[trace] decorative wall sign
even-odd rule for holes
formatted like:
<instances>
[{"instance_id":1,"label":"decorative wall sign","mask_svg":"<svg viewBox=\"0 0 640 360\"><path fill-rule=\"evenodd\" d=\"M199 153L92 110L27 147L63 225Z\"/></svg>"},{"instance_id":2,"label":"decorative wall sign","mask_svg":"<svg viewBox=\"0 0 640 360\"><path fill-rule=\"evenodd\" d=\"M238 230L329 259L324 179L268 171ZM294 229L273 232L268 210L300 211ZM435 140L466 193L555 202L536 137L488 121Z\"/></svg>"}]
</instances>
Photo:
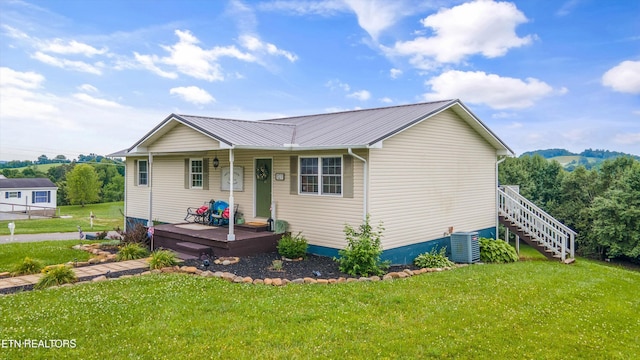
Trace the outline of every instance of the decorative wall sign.
<instances>
[{"instance_id":1,"label":"decorative wall sign","mask_svg":"<svg viewBox=\"0 0 640 360\"><path fill-rule=\"evenodd\" d=\"M233 175L234 179L233 191L244 191L244 168L239 166L234 166L234 173ZM230 191L230 167L222 167L221 176L221 191Z\"/></svg>"},{"instance_id":2,"label":"decorative wall sign","mask_svg":"<svg viewBox=\"0 0 640 360\"><path fill-rule=\"evenodd\" d=\"M276 173L275 176L275 180L278 181L284 181L285 179L285 173Z\"/></svg>"}]
</instances>

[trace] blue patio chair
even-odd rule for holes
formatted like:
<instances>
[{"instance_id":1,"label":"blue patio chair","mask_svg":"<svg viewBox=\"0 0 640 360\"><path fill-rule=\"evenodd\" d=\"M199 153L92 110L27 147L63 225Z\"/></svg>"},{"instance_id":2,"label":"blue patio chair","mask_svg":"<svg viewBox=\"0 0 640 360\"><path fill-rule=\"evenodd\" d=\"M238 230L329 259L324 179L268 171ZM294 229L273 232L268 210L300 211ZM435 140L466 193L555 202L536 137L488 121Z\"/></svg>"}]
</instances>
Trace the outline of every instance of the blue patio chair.
<instances>
[{"instance_id":1,"label":"blue patio chair","mask_svg":"<svg viewBox=\"0 0 640 360\"><path fill-rule=\"evenodd\" d=\"M229 207L228 203L219 199L218 201L215 201L211 207L210 218L210 224L219 226L228 225L229 221L228 215L226 218L223 214ZM234 204L234 219L237 218L238 204Z\"/></svg>"}]
</instances>

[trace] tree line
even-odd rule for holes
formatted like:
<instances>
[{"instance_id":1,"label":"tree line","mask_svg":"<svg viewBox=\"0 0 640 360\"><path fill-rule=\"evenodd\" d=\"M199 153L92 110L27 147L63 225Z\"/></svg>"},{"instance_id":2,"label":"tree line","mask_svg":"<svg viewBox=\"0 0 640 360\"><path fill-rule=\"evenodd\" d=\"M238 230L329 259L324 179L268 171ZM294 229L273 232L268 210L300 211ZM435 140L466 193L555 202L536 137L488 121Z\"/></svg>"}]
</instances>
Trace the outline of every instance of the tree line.
<instances>
[{"instance_id":1,"label":"tree line","mask_svg":"<svg viewBox=\"0 0 640 360\"><path fill-rule=\"evenodd\" d=\"M57 199L57 206L78 204L83 205L91 203L120 201L124 201L124 163L118 159L108 159L102 156L92 154L88 156L80 155L77 162L75 160L68 163L64 163L50 168L45 172L32 165L21 170L9 168L2 169L1 173L8 178L48 178L58 186Z\"/></svg>"},{"instance_id":2,"label":"tree line","mask_svg":"<svg viewBox=\"0 0 640 360\"><path fill-rule=\"evenodd\" d=\"M565 171L557 161L549 161L538 155L508 159L499 166L499 184L520 186L520 193L563 223L577 232L576 244L577 252L581 255L600 259L619 258L640 263L640 162L632 157L621 157L605 160L599 168L588 170L583 166L579 166L571 172Z\"/></svg>"}]
</instances>

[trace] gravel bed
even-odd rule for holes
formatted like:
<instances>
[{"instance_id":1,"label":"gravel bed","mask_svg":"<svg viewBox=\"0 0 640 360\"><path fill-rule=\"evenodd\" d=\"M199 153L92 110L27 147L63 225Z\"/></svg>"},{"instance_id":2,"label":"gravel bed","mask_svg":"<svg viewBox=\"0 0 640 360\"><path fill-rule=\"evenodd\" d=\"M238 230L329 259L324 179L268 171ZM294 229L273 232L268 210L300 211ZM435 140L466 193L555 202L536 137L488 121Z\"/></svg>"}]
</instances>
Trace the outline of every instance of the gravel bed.
<instances>
[{"instance_id":1,"label":"gravel bed","mask_svg":"<svg viewBox=\"0 0 640 360\"><path fill-rule=\"evenodd\" d=\"M280 260L281 256L276 252L270 252L252 256L240 257L240 261L236 264L224 265L217 265L210 261L210 266L206 267L203 264L203 260L185 260L183 265L190 266L194 266L202 270L229 272L238 276L249 277L254 279L277 278L293 280L294 279L307 277L327 279L343 277L347 278L353 276L340 272L337 262L330 257L312 255L308 255L304 260L298 261L283 261L283 271L274 271L271 269L273 260ZM393 266L388 270L389 272L398 271L405 269L418 269L412 265L404 265L402 266Z\"/></svg>"}]
</instances>

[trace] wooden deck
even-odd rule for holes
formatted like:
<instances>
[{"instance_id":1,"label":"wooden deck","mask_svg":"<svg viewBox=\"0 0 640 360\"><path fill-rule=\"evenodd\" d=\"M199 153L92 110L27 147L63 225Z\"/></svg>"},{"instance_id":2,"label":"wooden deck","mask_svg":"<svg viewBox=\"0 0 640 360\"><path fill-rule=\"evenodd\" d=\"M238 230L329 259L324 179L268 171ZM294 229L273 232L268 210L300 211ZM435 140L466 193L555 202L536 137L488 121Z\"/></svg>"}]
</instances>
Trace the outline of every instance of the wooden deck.
<instances>
[{"instance_id":1,"label":"wooden deck","mask_svg":"<svg viewBox=\"0 0 640 360\"><path fill-rule=\"evenodd\" d=\"M276 251L277 242L283 235L265 231L258 231L254 228L243 229L239 224L235 226L236 241L227 241L228 228L189 223L183 224L165 224L154 227L154 248L162 247L173 250L179 253L197 257L204 253L215 257L230 256L246 256L260 253Z\"/></svg>"}]
</instances>

